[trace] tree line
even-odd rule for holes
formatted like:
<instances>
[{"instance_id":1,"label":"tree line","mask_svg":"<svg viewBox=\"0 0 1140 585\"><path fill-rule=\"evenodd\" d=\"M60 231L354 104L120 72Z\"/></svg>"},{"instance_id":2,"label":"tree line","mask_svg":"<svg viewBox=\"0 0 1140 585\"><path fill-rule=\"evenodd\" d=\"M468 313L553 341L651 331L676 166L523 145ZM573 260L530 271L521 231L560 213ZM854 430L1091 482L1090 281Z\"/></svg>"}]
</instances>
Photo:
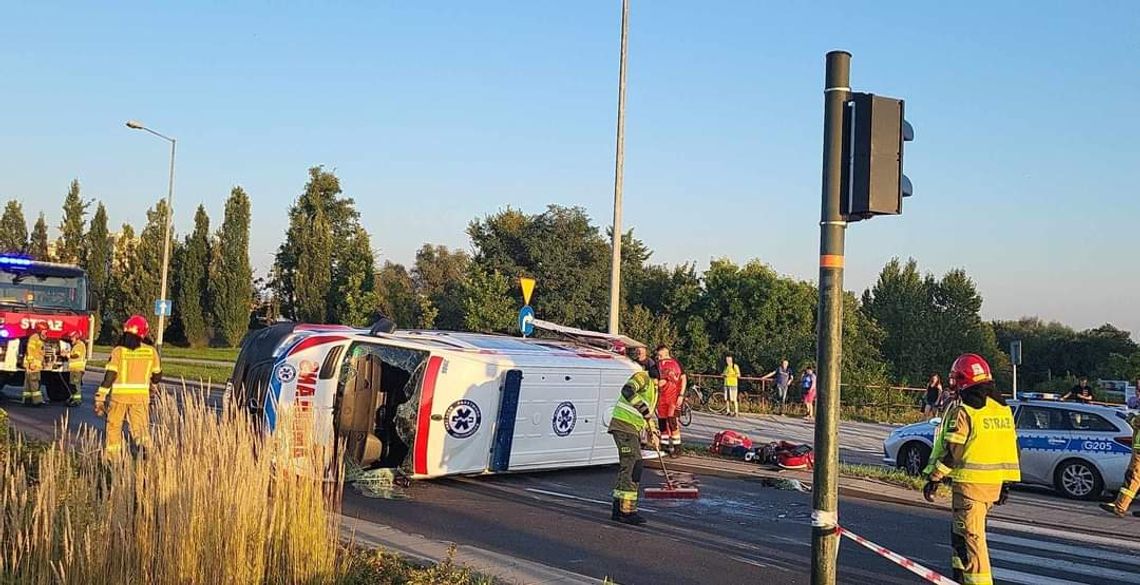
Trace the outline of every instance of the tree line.
<instances>
[{"instance_id":1,"label":"tree line","mask_svg":"<svg viewBox=\"0 0 1140 585\"><path fill-rule=\"evenodd\" d=\"M981 318L983 297L965 270L953 269L939 277L922 271L915 260L893 260L884 266L876 283L861 295L846 294L842 366L844 383L861 386L897 384L922 387L932 373L945 373L953 359L963 352L979 353L992 363L1000 385L1010 387L1012 368L1008 351L1010 340L1022 339L1025 361L1020 371L1022 388L1041 386L1077 375L1115 379L1140 379L1140 349L1125 332L1108 325L1080 333L1060 324L1043 324L1036 320L990 321ZM604 331L608 315L609 237L580 208L552 206L535 215L509 208L469 223L470 252L425 243L410 267L387 261L377 270L374 292L378 309L404 327L433 328L512 333L521 297L516 278L521 275L536 277L538 284L532 303L541 318L573 326ZM815 364L817 289L812 282L781 275L758 259L739 265L728 259L716 259L701 273L691 264L668 266L651 262L652 251L630 231L623 234L621 331L650 344L670 344L692 372L720 372L725 354L731 354L747 373L767 374L784 358L800 368Z\"/></svg>"},{"instance_id":2,"label":"tree line","mask_svg":"<svg viewBox=\"0 0 1140 585\"><path fill-rule=\"evenodd\" d=\"M170 284L175 311L166 333L171 342L236 346L254 321L277 319L365 326L383 313L400 326L513 334L521 298L518 276L532 276L539 282L532 304L541 318L585 329L604 330L608 319L610 236L580 208L554 205L532 215L511 207L473 220L467 227L469 251L424 243L410 267L389 261L379 264L353 198L345 195L335 173L318 166L309 169L308 180L288 210L289 224L266 280L254 280L249 258L250 200L241 187L234 187L226 202L222 225L213 231L204 206L196 208L193 231L173 242ZM1020 339L1025 360L1019 371L1022 388L1060 387L1076 376L1135 380L1140 378L1140 349L1127 333L1108 324L1085 332L1033 318L990 322L981 317L983 299L971 277L959 268L938 276L923 272L916 261L895 259L885 265L874 285L860 295L845 294L842 379L853 386L924 385L929 374L945 371L959 353L976 352L990 360L1003 387L1010 385L1009 342ZM740 264L722 257L700 272L692 263L670 266L652 261L652 250L630 231L623 233L621 331L652 345L669 344L691 372L720 372L725 355L732 354L745 372L759 375L771 371L782 358L799 368L814 365L818 293L814 283L779 274L759 259ZM76 180L66 194L56 240L50 240L47 219L40 213L30 233L19 201L9 201L0 217L0 250L83 266L89 273L91 295L105 341L129 313L151 314L159 296L166 204L162 199L149 209L140 232L127 223L112 233L105 205L83 198Z\"/></svg>"},{"instance_id":3,"label":"tree line","mask_svg":"<svg viewBox=\"0 0 1140 585\"><path fill-rule=\"evenodd\" d=\"M40 213L30 234L20 201L8 201L0 218L0 252L25 254L35 259L79 265L87 271L90 305L97 319L97 337L104 342L112 340L125 318L134 313L148 316L153 324L154 301L160 298L162 261L169 209L165 200L160 200L146 212L146 221L139 232L126 222L113 232L105 203L83 198L79 181L73 180L64 199L57 239L50 240L45 213ZM252 268L249 259L250 200L241 187L234 187L226 201L222 226L213 233L204 206L198 205L193 233L181 239L173 233L168 294L174 303L166 334L169 340L197 346L212 344L235 346L248 329L254 295Z\"/></svg>"}]
</instances>

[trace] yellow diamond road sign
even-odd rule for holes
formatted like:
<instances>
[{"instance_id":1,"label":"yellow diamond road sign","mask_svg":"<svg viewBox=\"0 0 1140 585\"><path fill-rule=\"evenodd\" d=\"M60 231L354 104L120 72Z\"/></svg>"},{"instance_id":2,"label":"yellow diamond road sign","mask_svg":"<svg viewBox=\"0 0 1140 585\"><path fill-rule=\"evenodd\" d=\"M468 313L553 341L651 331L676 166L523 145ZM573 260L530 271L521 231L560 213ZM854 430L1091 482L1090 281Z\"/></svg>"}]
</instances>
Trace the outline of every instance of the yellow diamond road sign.
<instances>
[{"instance_id":1,"label":"yellow diamond road sign","mask_svg":"<svg viewBox=\"0 0 1140 585\"><path fill-rule=\"evenodd\" d=\"M535 285L535 279L528 277L520 277L520 284L522 291L524 302L524 304L529 305L530 301Z\"/></svg>"}]
</instances>

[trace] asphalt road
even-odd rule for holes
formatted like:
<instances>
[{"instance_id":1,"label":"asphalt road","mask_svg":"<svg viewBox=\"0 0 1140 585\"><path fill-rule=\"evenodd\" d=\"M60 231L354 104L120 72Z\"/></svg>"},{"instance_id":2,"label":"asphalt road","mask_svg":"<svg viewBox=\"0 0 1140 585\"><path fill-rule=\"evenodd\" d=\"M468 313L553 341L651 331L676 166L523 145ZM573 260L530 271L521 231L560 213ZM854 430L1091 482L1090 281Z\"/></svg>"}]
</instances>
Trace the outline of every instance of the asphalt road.
<instances>
[{"instance_id":1,"label":"asphalt road","mask_svg":"<svg viewBox=\"0 0 1140 585\"><path fill-rule=\"evenodd\" d=\"M432 538L464 543L528 559L596 578L608 577L622 584L658 583L731 584L751 582L808 583L810 579L810 494L765 487L761 482L702 477L700 500L679 502L645 501L647 527L633 528L615 524L608 520L613 468L507 476L455 479L413 484L406 500L371 499L349 491L345 498L345 513ZM991 553L999 582L1050 585L1061 583L1140 584L1140 539L1124 541L1096 535L1048 529L1001 520L990 526ZM949 511L851 499L841 500L842 524L852 531L934 569L949 572ZM921 580L847 540L839 550L840 581L844 583L915 583ZM651 471L645 483L660 481Z\"/></svg>"},{"instance_id":2,"label":"asphalt road","mask_svg":"<svg viewBox=\"0 0 1140 585\"><path fill-rule=\"evenodd\" d=\"M539 474L453 479L413 484L406 499L388 500L365 497L348 488L344 502L344 513L438 540L448 540L527 559L596 578L609 577L624 585L647 583L809 583L810 548L810 494L772 488L754 480L700 477L702 496L698 501L644 503L650 525L638 529L614 524L608 520L614 468L603 468ZM1140 584L1140 520L1097 519L1095 504L1065 500L1044 492L1026 491L1017 493L1001 518L990 523L991 554L999 582L1051 585L1062 583ZM841 521L848 529L939 571L949 571L949 511L856 499L841 500ZM100 376L88 375L84 406L74 410L55 405L39 409L22 408L10 400L3 404L17 427L48 437L66 412L70 428L86 424L102 429L102 421L92 416L90 396ZM842 542L839 560L841 583L916 583L919 579L849 541ZM742 425L757 425L756 434L767 432L765 422L741 418ZM660 481L655 471L646 470L645 485ZM719 417L701 419L709 429L722 423ZM1085 522L1065 528L1064 518L1084 518ZM1009 518L1008 510L1018 510L1024 521ZM18 389L7 388L4 396L18 398ZM1114 539L1114 531L1128 536Z\"/></svg>"}]
</instances>

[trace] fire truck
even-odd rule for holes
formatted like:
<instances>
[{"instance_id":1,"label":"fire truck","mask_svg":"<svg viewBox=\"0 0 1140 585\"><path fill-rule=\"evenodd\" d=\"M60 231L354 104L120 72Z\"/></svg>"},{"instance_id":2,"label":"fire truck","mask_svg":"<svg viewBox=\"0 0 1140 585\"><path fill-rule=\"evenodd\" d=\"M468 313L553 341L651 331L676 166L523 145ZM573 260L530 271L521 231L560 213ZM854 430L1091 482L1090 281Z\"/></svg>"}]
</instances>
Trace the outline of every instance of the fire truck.
<instances>
[{"instance_id":1,"label":"fire truck","mask_svg":"<svg viewBox=\"0 0 1140 585\"><path fill-rule=\"evenodd\" d=\"M79 332L87 344L90 358L94 321L89 305L88 279L85 271L74 265L35 261L24 257L0 255L0 390L5 386L23 387L24 379L24 357L27 341L38 323L47 323L43 382L46 386L49 399L62 401L68 399L67 378L67 355L71 352L64 338L73 332Z\"/></svg>"}]
</instances>

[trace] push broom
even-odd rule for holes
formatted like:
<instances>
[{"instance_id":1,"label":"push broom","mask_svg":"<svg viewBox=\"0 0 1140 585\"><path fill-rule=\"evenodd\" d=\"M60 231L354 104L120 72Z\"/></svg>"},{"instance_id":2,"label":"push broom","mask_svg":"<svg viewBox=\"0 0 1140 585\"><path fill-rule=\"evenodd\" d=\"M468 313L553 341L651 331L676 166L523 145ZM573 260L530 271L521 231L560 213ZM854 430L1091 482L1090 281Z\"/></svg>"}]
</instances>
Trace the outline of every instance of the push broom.
<instances>
[{"instance_id":1,"label":"push broom","mask_svg":"<svg viewBox=\"0 0 1140 585\"><path fill-rule=\"evenodd\" d=\"M659 448L656 450L661 467L665 477L665 483L658 487L648 487L644 489L644 497L648 499L699 499L699 489L692 485L683 486L672 480L665 464L665 459Z\"/></svg>"}]
</instances>

